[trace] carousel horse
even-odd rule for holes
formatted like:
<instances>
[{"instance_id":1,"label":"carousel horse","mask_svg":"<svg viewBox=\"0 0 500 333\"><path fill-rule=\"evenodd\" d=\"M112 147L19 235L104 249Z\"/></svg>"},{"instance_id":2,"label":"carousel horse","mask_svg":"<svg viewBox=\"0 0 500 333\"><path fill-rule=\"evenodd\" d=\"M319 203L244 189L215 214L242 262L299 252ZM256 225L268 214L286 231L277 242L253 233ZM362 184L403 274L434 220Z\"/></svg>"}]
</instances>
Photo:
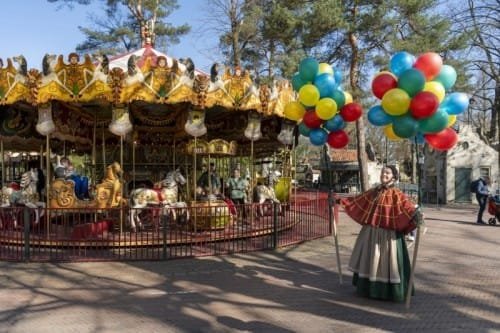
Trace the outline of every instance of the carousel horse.
<instances>
[{"instance_id":1,"label":"carousel horse","mask_svg":"<svg viewBox=\"0 0 500 333\"><path fill-rule=\"evenodd\" d=\"M15 76L15 82L20 82L24 85L26 83L26 79L28 72L27 66L27 62L24 56L20 55L12 58L14 62L18 64L17 69L16 67L17 72Z\"/></svg>"},{"instance_id":2,"label":"carousel horse","mask_svg":"<svg viewBox=\"0 0 500 333\"><path fill-rule=\"evenodd\" d=\"M107 83L109 71L109 59L105 54L101 55L97 54L92 54L92 61L97 64L91 74L91 78L89 82L81 89L79 93L82 94L86 90L90 89L90 88L95 82L100 81L104 83Z\"/></svg>"},{"instance_id":3,"label":"carousel horse","mask_svg":"<svg viewBox=\"0 0 500 333\"><path fill-rule=\"evenodd\" d=\"M161 214L166 215L170 214L173 220L177 220L177 211L181 211L186 219L188 218L187 204L184 202L179 202L179 196L178 185L186 185L186 179L178 169L168 172L165 179L155 184L155 189L141 188L133 190L130 194L130 206L131 210L130 215L130 224L131 228L135 233L137 226L142 227L142 222L140 218L140 214L143 208L150 206L158 206L162 207Z\"/></svg>"},{"instance_id":4,"label":"carousel horse","mask_svg":"<svg viewBox=\"0 0 500 333\"><path fill-rule=\"evenodd\" d=\"M257 184L254 189L253 194L253 199L254 203L258 203L257 214L259 216L264 216L263 203L275 203L279 204L281 202L277 198L274 188L274 184L277 182L279 175L277 171L273 171L264 176L264 180L265 180L263 184ZM278 204L278 209L280 212L280 207Z\"/></svg>"},{"instance_id":5,"label":"carousel horse","mask_svg":"<svg viewBox=\"0 0 500 333\"><path fill-rule=\"evenodd\" d=\"M39 195L37 189L38 177L36 169L32 169L22 174L19 187L12 185L2 188L2 202L1 207L9 207L22 205L32 209L35 213L35 225L37 225L44 213L45 203L40 201ZM17 227L17 218L13 216L14 227Z\"/></svg>"}]
</instances>

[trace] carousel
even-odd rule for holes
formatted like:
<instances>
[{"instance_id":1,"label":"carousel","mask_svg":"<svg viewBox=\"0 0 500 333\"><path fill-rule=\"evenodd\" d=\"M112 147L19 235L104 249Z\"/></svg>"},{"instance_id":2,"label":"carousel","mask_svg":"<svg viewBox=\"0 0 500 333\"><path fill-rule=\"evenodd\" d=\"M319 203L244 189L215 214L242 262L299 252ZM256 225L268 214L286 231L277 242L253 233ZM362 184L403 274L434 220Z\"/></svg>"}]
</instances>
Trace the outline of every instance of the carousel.
<instances>
[{"instance_id":1,"label":"carousel","mask_svg":"<svg viewBox=\"0 0 500 333\"><path fill-rule=\"evenodd\" d=\"M48 247L70 247L77 243L79 248L151 247L200 241L200 237L209 237L212 242L230 234L238 238L265 233L274 213L283 216L290 202L292 152L297 136L296 125L283 118L284 106L294 99L295 95L288 81L282 80L269 85L256 85L247 71L213 64L209 74L198 70L190 59L174 59L145 44L143 48L127 55L111 58L104 55L95 57L73 53L67 56L47 54L42 61L42 70L29 69L23 55L0 62L0 146L2 182L0 224L0 237L3 245L22 245L28 233L31 246ZM297 222L293 214L286 216L288 227Z\"/></svg>"}]
</instances>

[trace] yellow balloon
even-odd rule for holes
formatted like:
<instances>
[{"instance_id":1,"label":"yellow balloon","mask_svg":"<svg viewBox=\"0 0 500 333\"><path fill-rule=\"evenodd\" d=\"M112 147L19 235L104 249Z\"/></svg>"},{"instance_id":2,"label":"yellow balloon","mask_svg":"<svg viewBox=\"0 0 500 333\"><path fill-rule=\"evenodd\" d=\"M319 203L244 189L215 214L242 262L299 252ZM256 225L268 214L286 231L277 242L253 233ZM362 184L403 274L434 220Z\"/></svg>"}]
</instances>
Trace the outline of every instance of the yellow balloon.
<instances>
[{"instance_id":1,"label":"yellow balloon","mask_svg":"<svg viewBox=\"0 0 500 333\"><path fill-rule=\"evenodd\" d=\"M300 88L299 93L299 99L300 101L303 105L311 107L316 105L320 98L320 94L318 89L312 84L305 84Z\"/></svg>"},{"instance_id":2,"label":"yellow balloon","mask_svg":"<svg viewBox=\"0 0 500 333\"><path fill-rule=\"evenodd\" d=\"M288 119L296 121L301 120L304 115L306 111L302 104L298 102L294 101L289 103L285 106L284 113L285 117Z\"/></svg>"},{"instance_id":3,"label":"yellow balloon","mask_svg":"<svg viewBox=\"0 0 500 333\"><path fill-rule=\"evenodd\" d=\"M445 96L445 89L443 85L439 82L435 81L427 81L424 86L423 91L431 92L432 93L438 98L440 104L442 102Z\"/></svg>"},{"instance_id":4,"label":"yellow balloon","mask_svg":"<svg viewBox=\"0 0 500 333\"><path fill-rule=\"evenodd\" d=\"M449 115L448 118L448 123L447 127L450 127L454 125L457 119L457 116L455 115Z\"/></svg>"},{"instance_id":5,"label":"yellow balloon","mask_svg":"<svg viewBox=\"0 0 500 333\"><path fill-rule=\"evenodd\" d=\"M348 104L353 102L353 98L351 94L348 92L344 91L345 101L344 105Z\"/></svg>"},{"instance_id":6,"label":"yellow balloon","mask_svg":"<svg viewBox=\"0 0 500 333\"><path fill-rule=\"evenodd\" d=\"M411 99L409 95L404 90L397 88L393 88L395 89L391 89L385 93L382 99L382 106L385 111L389 114L395 116L403 115L407 112L410 105Z\"/></svg>"},{"instance_id":7,"label":"yellow balloon","mask_svg":"<svg viewBox=\"0 0 500 333\"><path fill-rule=\"evenodd\" d=\"M315 110L318 117L323 120L328 120L335 116L337 112L337 105L335 101L331 98L323 98L319 100L319 101L316 105L316 106Z\"/></svg>"},{"instance_id":8,"label":"yellow balloon","mask_svg":"<svg viewBox=\"0 0 500 333\"><path fill-rule=\"evenodd\" d=\"M328 73L329 74L333 75L334 73L333 69L329 64L325 63L320 63L319 65L318 74Z\"/></svg>"},{"instance_id":9,"label":"yellow balloon","mask_svg":"<svg viewBox=\"0 0 500 333\"><path fill-rule=\"evenodd\" d=\"M387 138L392 141L397 141L401 140L401 137L398 136L394 133L392 124L388 124L390 125L385 126L383 130Z\"/></svg>"}]
</instances>

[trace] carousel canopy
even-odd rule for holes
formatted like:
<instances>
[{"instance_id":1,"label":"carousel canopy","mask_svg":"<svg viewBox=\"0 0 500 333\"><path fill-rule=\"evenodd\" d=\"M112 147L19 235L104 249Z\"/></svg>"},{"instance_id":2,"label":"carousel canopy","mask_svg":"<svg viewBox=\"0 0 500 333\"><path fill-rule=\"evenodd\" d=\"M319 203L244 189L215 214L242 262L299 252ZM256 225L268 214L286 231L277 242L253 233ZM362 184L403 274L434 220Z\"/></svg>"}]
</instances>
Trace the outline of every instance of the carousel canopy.
<instances>
[{"instance_id":1,"label":"carousel canopy","mask_svg":"<svg viewBox=\"0 0 500 333\"><path fill-rule=\"evenodd\" d=\"M84 55L82 60L78 54L72 53L66 57L47 54L42 60L43 70L29 69L24 57L20 56L0 62L0 135L4 141L14 144L39 145L43 138L34 128L44 135L43 126L34 126L39 112L43 110L52 112L55 130L51 133L52 138L72 142L89 151L95 129L110 129L114 134L123 135L132 130L134 140L146 145L169 144L173 141L186 143L196 135L208 141L219 138L236 141L242 153L246 153L250 140L254 140L255 151L264 153L277 150L277 137L281 127L284 106L295 97L289 82L284 80L276 82L271 86L255 84L247 71L227 69L223 70L217 64L213 65L210 74L197 70L191 59L174 59L148 46L116 58ZM115 136L107 130L104 137L111 139Z\"/></svg>"}]
</instances>

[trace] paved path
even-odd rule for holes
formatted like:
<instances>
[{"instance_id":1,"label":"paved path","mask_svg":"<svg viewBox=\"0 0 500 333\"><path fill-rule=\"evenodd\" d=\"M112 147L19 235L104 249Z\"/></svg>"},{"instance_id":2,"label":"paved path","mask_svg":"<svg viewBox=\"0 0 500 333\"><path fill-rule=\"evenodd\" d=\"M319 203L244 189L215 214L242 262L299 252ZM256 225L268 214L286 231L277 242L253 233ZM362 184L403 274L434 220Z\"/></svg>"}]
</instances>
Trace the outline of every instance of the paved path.
<instances>
[{"instance_id":1,"label":"paved path","mask_svg":"<svg viewBox=\"0 0 500 333\"><path fill-rule=\"evenodd\" d=\"M422 239L415 283L417 291L409 311L401 304L365 299L357 296L350 283L351 273L346 271L346 265L359 227L342 214L339 229L344 284L340 284L334 253L333 241L330 237L275 251L161 262L101 263L74 263L61 264L0 262L0 332L120 332L405 332L500 332L500 227L474 225L475 211L470 208L432 208L426 209L428 231Z\"/></svg>"}]
</instances>

